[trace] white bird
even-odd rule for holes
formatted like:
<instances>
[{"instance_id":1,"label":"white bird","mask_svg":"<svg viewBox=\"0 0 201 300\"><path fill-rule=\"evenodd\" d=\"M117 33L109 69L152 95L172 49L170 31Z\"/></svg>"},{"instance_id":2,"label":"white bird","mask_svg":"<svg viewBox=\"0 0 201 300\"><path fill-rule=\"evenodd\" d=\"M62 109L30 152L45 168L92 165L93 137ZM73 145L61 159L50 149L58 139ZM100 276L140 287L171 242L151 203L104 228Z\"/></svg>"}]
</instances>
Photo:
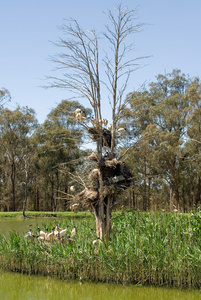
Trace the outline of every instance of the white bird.
<instances>
[{"instance_id":1,"label":"white bird","mask_svg":"<svg viewBox=\"0 0 201 300\"><path fill-rule=\"evenodd\" d=\"M58 238L60 231L63 229L57 226L59 225L56 225L54 232L54 236L57 236Z\"/></svg>"},{"instance_id":2,"label":"white bird","mask_svg":"<svg viewBox=\"0 0 201 300\"><path fill-rule=\"evenodd\" d=\"M32 239L37 236L33 235L32 230L33 229L28 229L30 230L26 233L25 237L29 239Z\"/></svg>"},{"instance_id":3,"label":"white bird","mask_svg":"<svg viewBox=\"0 0 201 300\"><path fill-rule=\"evenodd\" d=\"M70 207L70 208L73 212L78 208L79 204L80 203L74 203L76 204L72 204Z\"/></svg>"},{"instance_id":4,"label":"white bird","mask_svg":"<svg viewBox=\"0 0 201 300\"><path fill-rule=\"evenodd\" d=\"M46 240L52 240L54 235L54 232L53 231L49 233L46 235Z\"/></svg>"},{"instance_id":5,"label":"white bird","mask_svg":"<svg viewBox=\"0 0 201 300\"><path fill-rule=\"evenodd\" d=\"M53 227L51 232L49 234L47 231L46 236L46 240L50 240L53 241L54 237L54 233L55 227Z\"/></svg>"},{"instance_id":6,"label":"white bird","mask_svg":"<svg viewBox=\"0 0 201 300\"><path fill-rule=\"evenodd\" d=\"M79 113L82 113L82 110L79 108L78 108L73 112L77 114Z\"/></svg>"},{"instance_id":7,"label":"white bird","mask_svg":"<svg viewBox=\"0 0 201 300\"><path fill-rule=\"evenodd\" d=\"M112 126L111 123L108 127L108 130L111 131L112 130Z\"/></svg>"},{"instance_id":8,"label":"white bird","mask_svg":"<svg viewBox=\"0 0 201 300\"><path fill-rule=\"evenodd\" d=\"M98 244L102 243L101 239L100 238L99 236L96 241L95 239L92 243L95 248L96 250L98 246Z\"/></svg>"},{"instance_id":9,"label":"white bird","mask_svg":"<svg viewBox=\"0 0 201 300\"><path fill-rule=\"evenodd\" d=\"M103 119L103 122L106 127L108 123L108 120L107 119Z\"/></svg>"},{"instance_id":10,"label":"white bird","mask_svg":"<svg viewBox=\"0 0 201 300\"><path fill-rule=\"evenodd\" d=\"M75 116L77 120L80 120L81 122L82 114L80 113L76 113L76 116Z\"/></svg>"},{"instance_id":11,"label":"white bird","mask_svg":"<svg viewBox=\"0 0 201 300\"><path fill-rule=\"evenodd\" d=\"M32 229L28 229L30 230L27 232L27 237L32 237L33 236L32 231Z\"/></svg>"},{"instance_id":12,"label":"white bird","mask_svg":"<svg viewBox=\"0 0 201 300\"><path fill-rule=\"evenodd\" d=\"M44 238L46 237L46 232L40 230L40 228L38 226L38 230L39 236L40 236Z\"/></svg>"},{"instance_id":13,"label":"white bird","mask_svg":"<svg viewBox=\"0 0 201 300\"><path fill-rule=\"evenodd\" d=\"M70 186L70 190L71 192L75 192L75 187L74 186Z\"/></svg>"},{"instance_id":14,"label":"white bird","mask_svg":"<svg viewBox=\"0 0 201 300\"><path fill-rule=\"evenodd\" d=\"M60 231L59 236L61 237L65 235L67 231L69 226L67 226L67 228Z\"/></svg>"},{"instance_id":15,"label":"white bird","mask_svg":"<svg viewBox=\"0 0 201 300\"><path fill-rule=\"evenodd\" d=\"M74 228L71 232L71 237L74 237L76 234L76 226L74 226Z\"/></svg>"},{"instance_id":16,"label":"white bird","mask_svg":"<svg viewBox=\"0 0 201 300\"><path fill-rule=\"evenodd\" d=\"M123 133L125 130L125 128L119 128L117 131L121 133Z\"/></svg>"}]
</instances>

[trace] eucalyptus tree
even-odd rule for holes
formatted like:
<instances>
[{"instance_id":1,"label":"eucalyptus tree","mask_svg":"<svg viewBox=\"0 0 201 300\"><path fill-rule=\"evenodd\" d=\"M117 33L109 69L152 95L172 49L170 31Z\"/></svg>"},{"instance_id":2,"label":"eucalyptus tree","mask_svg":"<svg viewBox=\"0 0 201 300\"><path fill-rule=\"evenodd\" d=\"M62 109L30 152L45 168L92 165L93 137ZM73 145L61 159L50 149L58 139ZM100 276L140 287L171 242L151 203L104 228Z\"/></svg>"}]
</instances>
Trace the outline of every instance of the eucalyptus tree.
<instances>
[{"instance_id":1,"label":"eucalyptus tree","mask_svg":"<svg viewBox=\"0 0 201 300\"><path fill-rule=\"evenodd\" d=\"M37 144L37 149L34 161L37 175L37 183L40 187L40 193L43 194L43 198L51 199L50 203L44 201L41 204L45 209L56 210L60 199L63 199L63 203L68 197L68 193L71 175L70 174L74 173L76 165L80 164L81 157L84 151L80 149L82 142L82 138L84 134L82 128L80 128L74 118L72 118L72 113L78 106L88 115L91 110L86 109L77 102L63 100L60 104L49 113L45 121L38 129L35 135L35 141ZM60 201L62 208L66 207ZM48 187L44 190L44 186Z\"/></svg>"},{"instance_id":2,"label":"eucalyptus tree","mask_svg":"<svg viewBox=\"0 0 201 300\"><path fill-rule=\"evenodd\" d=\"M191 108L191 97L188 91L192 83L191 79L179 70L173 70L173 72L165 75L158 75L156 82L152 82L149 86L149 89L146 89L140 92L134 92L129 95L128 98L131 105L132 117L132 124L135 128L136 137L139 141L141 145L141 153L146 152L146 165L144 162L144 168L149 162L148 173L144 172L145 181L147 181L146 177L149 176L152 178L152 183L155 175L160 175L162 179L167 182L175 198L176 204L178 207L180 200L182 188L184 164L183 158L186 154L185 145L187 137L186 133L189 125L187 121L189 117Z\"/></svg>"},{"instance_id":3,"label":"eucalyptus tree","mask_svg":"<svg viewBox=\"0 0 201 300\"><path fill-rule=\"evenodd\" d=\"M12 199L10 204L11 210L16 211L16 186L17 182L20 183L18 179L23 177L19 174L24 172L24 159L27 154L27 148L29 143L29 139L37 125L37 121L33 110L27 107L18 107L12 111L7 108L0 109L0 144L1 158L3 161L3 167L2 180L6 182L10 178L10 183L8 186ZM18 202L20 201L18 198Z\"/></svg>"},{"instance_id":4,"label":"eucalyptus tree","mask_svg":"<svg viewBox=\"0 0 201 300\"><path fill-rule=\"evenodd\" d=\"M127 103L123 97L131 74L139 65L138 58L133 57L133 34L139 32L143 26L143 24L136 23L136 10L130 10L119 5L116 10L116 15L109 11L106 14L110 22L106 27L102 37L109 45L108 49L100 48L99 43L100 40L96 30L86 31L81 28L78 22L73 20L69 25L63 25L61 29L66 38L61 38L56 45L64 50L53 59L59 69L63 71L61 76L50 77L52 87L64 88L75 93L78 98L83 99L87 99L92 109L94 118L91 121L92 126L78 118L79 113L75 115L80 123L85 123L84 126L88 128L88 131L96 145L97 152L94 156L95 168L90 175L90 181L96 182L89 188L85 188L79 199L85 201L94 210L96 222L96 229L97 235L101 238L109 234L112 206L115 199L114 195L117 187L124 189L129 183L128 177L132 176L129 172L122 174L126 167L119 161L115 157L116 153L118 125L120 121ZM102 81L108 89L112 123L107 129L107 120L103 118L102 111ZM106 78L104 81L100 69L100 63L103 62ZM106 53L102 60L101 57L103 51ZM106 146L107 152L103 151Z\"/></svg>"},{"instance_id":5,"label":"eucalyptus tree","mask_svg":"<svg viewBox=\"0 0 201 300\"><path fill-rule=\"evenodd\" d=\"M189 186L193 187L192 188L191 193L191 200L188 202L193 202L194 206L200 205L201 201L201 169L200 165L201 161L201 117L200 119L201 111L201 83L199 78L195 78L192 82L188 89L188 92L191 106L190 113L188 119L188 128L187 133L188 137L186 145L186 150L189 155L185 157L188 161L192 169L191 174L190 182Z\"/></svg>"}]
</instances>

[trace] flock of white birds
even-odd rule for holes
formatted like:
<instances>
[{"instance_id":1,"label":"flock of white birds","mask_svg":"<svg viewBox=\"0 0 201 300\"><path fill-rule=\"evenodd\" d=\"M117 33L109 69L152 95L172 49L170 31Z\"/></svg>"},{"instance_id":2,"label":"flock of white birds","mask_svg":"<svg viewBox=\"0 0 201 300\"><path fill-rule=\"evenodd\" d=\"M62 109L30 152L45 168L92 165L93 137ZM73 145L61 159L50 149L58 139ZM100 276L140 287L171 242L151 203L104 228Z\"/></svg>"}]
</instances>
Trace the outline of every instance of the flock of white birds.
<instances>
[{"instance_id":1,"label":"flock of white birds","mask_svg":"<svg viewBox=\"0 0 201 300\"><path fill-rule=\"evenodd\" d=\"M79 108L78 108L73 112L75 116L75 119L80 122L86 122L87 118L84 115L81 109ZM98 120L99 124L100 122L102 126L103 124L110 132L112 129L112 124L108 124L108 119L106 119L100 120L102 119ZM125 130L125 128L121 127L120 126L117 131L122 134ZM91 120L90 120L92 125L96 125L96 121L97 122L92 116ZM107 125L108 125L108 126L107 128Z\"/></svg>"},{"instance_id":2,"label":"flock of white birds","mask_svg":"<svg viewBox=\"0 0 201 300\"><path fill-rule=\"evenodd\" d=\"M44 231L40 230L40 228L37 229L37 235L33 234L32 229L29 230L26 235L27 238L32 239L36 238L40 241L45 241L49 242L58 241L67 241L71 238L73 238L76 234L76 227L75 225L71 232L68 236L66 235L68 231L69 226L68 226L64 229L60 228L58 225L55 227L53 227L51 232L47 231L49 230L47 229Z\"/></svg>"},{"instance_id":3,"label":"flock of white birds","mask_svg":"<svg viewBox=\"0 0 201 300\"><path fill-rule=\"evenodd\" d=\"M60 228L57 224L56 227L53 227L51 232L47 231L49 230L47 229L44 231L40 230L39 226L37 230L37 235L33 234L32 229L29 230L26 235L26 238L31 239L29 240L37 239L37 240L45 242L47 244L49 244L49 242L55 242L59 241L62 242L74 241L73 237L75 237L76 233L76 226L72 229L70 235L66 235L68 231L69 227L67 224L67 227L64 229ZM98 236L98 238L92 241L92 245L94 246L95 250L98 250L98 244L99 246L102 242L100 238Z\"/></svg>"}]
</instances>

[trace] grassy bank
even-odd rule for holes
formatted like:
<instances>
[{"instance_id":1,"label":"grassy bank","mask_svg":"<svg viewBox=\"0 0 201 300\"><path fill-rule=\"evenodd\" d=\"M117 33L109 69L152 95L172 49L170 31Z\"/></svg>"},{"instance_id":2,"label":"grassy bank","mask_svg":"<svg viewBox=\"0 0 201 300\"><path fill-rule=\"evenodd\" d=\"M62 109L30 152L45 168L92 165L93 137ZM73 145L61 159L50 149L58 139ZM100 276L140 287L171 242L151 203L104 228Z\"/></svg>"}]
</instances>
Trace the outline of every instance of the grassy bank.
<instances>
[{"instance_id":1,"label":"grassy bank","mask_svg":"<svg viewBox=\"0 0 201 300\"><path fill-rule=\"evenodd\" d=\"M39 217L40 218L57 217L61 218L66 217L87 217L91 217L91 213L89 212L80 212L76 213L72 212L51 212L33 211L27 211L26 214L27 217L31 218L35 218ZM0 219L3 218L24 218L22 214L22 212L0 212Z\"/></svg>"},{"instance_id":2,"label":"grassy bank","mask_svg":"<svg viewBox=\"0 0 201 300\"><path fill-rule=\"evenodd\" d=\"M130 212L124 215L120 215L113 219L112 224L112 232L110 241L99 244L97 248L92 245L95 235L93 228L95 221L91 218L76 219L68 220L69 232L75 224L77 227L77 234L72 241L65 243L58 242L49 244L36 240L30 241L14 232L10 233L10 238L6 239L4 236L0 236L0 267L15 271L26 272L35 274L54 275L66 280L73 279L109 282L160 285L182 287L190 287L199 288L201 284L201 240L200 236L201 228L201 213L192 214L148 213ZM65 218L59 221L59 225L64 228L67 224ZM53 224L50 224L50 229Z\"/></svg>"}]
</instances>

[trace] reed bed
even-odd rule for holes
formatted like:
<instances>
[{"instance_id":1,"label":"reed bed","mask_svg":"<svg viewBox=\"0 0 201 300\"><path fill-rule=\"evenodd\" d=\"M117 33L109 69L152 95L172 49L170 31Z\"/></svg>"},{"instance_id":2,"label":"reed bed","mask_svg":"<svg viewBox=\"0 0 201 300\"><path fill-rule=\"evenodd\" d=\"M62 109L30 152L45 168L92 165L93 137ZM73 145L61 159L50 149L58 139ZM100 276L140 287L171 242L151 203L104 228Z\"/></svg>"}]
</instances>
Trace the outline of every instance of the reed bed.
<instances>
[{"instance_id":1,"label":"reed bed","mask_svg":"<svg viewBox=\"0 0 201 300\"><path fill-rule=\"evenodd\" d=\"M201 284L201 213L183 214L161 213L149 213L130 212L123 214L116 214L112 221L112 233L109 241L104 241L95 248L91 242L95 239L94 220L89 218L81 219L64 219L60 220L59 226L64 227L69 224L69 233L75 224L77 227L77 233L73 240L68 241L67 243L57 242L51 243L41 242L36 239L31 241L15 232L11 232L9 238L2 235L0 237L0 267L14 271L18 271L31 274L53 275L65 280L77 279L85 281L125 283L129 283L145 285L148 284L160 286L167 286L200 288ZM55 223L49 224L49 231ZM45 222L43 228L47 228Z\"/></svg>"}]
</instances>

